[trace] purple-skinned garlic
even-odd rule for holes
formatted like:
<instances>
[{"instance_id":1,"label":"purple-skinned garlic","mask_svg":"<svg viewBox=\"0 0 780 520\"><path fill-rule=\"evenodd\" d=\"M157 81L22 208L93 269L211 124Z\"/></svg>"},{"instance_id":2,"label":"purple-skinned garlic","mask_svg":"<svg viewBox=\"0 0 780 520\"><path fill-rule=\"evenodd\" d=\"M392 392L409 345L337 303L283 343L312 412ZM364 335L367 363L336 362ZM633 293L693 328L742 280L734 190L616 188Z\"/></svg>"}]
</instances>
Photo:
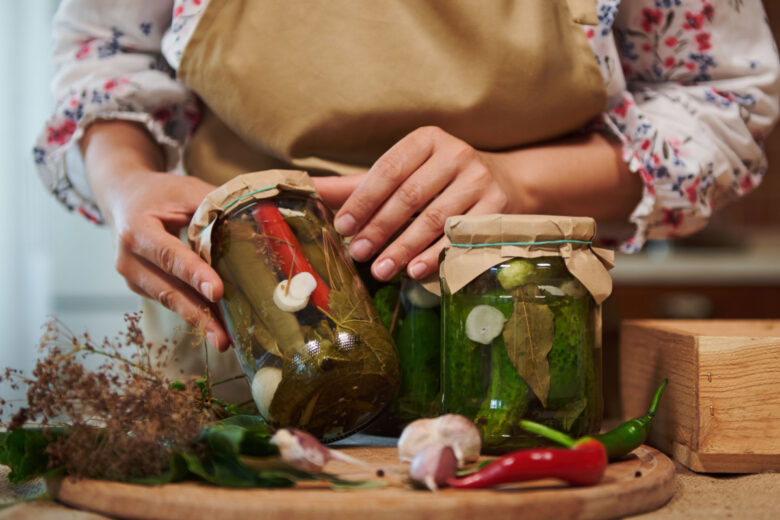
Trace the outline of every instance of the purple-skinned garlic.
<instances>
[{"instance_id":1,"label":"purple-skinned garlic","mask_svg":"<svg viewBox=\"0 0 780 520\"><path fill-rule=\"evenodd\" d=\"M481 448L481 436L475 425L464 416L453 414L446 414L437 418L429 419L418 419L405 427L398 442L399 457L401 461L410 462L421 451L428 446L448 446L452 447L459 466L478 459Z\"/></svg>"},{"instance_id":2,"label":"purple-skinned garlic","mask_svg":"<svg viewBox=\"0 0 780 520\"><path fill-rule=\"evenodd\" d=\"M448 479L454 478L456 475L458 463L453 449L449 446L429 445L414 456L411 463L409 473L410 477L415 483L423 484L432 491L437 491L439 487L445 485Z\"/></svg>"},{"instance_id":3,"label":"purple-skinned garlic","mask_svg":"<svg viewBox=\"0 0 780 520\"><path fill-rule=\"evenodd\" d=\"M278 447L283 461L300 470L310 472L319 472L331 459L357 465L366 466L365 462L335 450L330 449L321 444L316 438L305 432L294 429L279 429L269 441Z\"/></svg>"}]
</instances>

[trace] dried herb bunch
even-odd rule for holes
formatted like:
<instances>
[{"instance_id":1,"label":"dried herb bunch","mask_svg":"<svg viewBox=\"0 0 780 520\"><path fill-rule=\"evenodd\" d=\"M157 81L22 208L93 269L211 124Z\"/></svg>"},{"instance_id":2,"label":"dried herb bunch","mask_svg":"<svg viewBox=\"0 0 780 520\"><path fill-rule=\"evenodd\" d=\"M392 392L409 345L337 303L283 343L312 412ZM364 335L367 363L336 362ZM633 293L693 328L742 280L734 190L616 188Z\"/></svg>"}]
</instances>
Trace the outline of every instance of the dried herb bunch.
<instances>
[{"instance_id":1,"label":"dried herb bunch","mask_svg":"<svg viewBox=\"0 0 780 520\"><path fill-rule=\"evenodd\" d=\"M127 330L114 339L96 342L87 334L76 336L56 318L47 322L40 346L42 354L30 378L13 369L6 369L0 379L15 388L27 386L27 404L14 414L8 429L14 430L33 423L43 426L49 437L48 454L50 467L62 467L70 476L124 480L159 475L166 471L172 452L194 452L195 441L203 426L225 414L222 403L212 398L209 377L172 382L164 376L159 361L167 347L146 342L139 325L140 313L125 315ZM82 362L89 357L105 357L96 371L86 368ZM2 408L14 406L6 402L0 402ZM53 426L68 426L57 431Z\"/></svg>"}]
</instances>

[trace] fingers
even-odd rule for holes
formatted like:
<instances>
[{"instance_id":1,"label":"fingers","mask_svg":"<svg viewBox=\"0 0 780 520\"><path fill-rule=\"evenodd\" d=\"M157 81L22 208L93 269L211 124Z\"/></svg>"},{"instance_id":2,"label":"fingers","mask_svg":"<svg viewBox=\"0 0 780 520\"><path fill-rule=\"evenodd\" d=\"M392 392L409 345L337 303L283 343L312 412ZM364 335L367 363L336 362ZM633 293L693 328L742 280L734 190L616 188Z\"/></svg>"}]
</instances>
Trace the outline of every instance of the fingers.
<instances>
[{"instance_id":1,"label":"fingers","mask_svg":"<svg viewBox=\"0 0 780 520\"><path fill-rule=\"evenodd\" d=\"M449 216L464 214L470 211L472 207L499 212L504 208L499 199L490 194L494 193L498 195L504 194L493 181L492 177L486 166L479 161L468 159L461 163L456 160L451 162L456 167L456 172L445 174L454 179L414 220L403 233L380 254L372 266L372 273L378 280L388 280L409 263L408 274L414 278L422 278L435 270L437 259L426 257L424 262L419 258L412 266L411 261L432 243L442 235L446 220Z\"/></svg>"},{"instance_id":2,"label":"fingers","mask_svg":"<svg viewBox=\"0 0 780 520\"><path fill-rule=\"evenodd\" d=\"M166 273L186 283L200 293L203 297L212 302L218 301L222 297L223 286L220 278L216 271L176 237L168 232L163 226L159 220L149 218L133 224L120 232L120 248L144 259Z\"/></svg>"},{"instance_id":3,"label":"fingers","mask_svg":"<svg viewBox=\"0 0 780 520\"><path fill-rule=\"evenodd\" d=\"M198 296L196 292L182 282L167 275L152 264L136 256L131 256L122 263L118 263L117 268L126 279L129 288L140 295L156 300L165 307L179 315L188 323L206 332L207 341L220 352L226 351L230 344L230 340L219 320L215 318L208 303Z\"/></svg>"},{"instance_id":4,"label":"fingers","mask_svg":"<svg viewBox=\"0 0 780 520\"><path fill-rule=\"evenodd\" d=\"M442 235L447 216L465 213L468 209L478 202L480 195L480 190L467 178L467 174L458 178L451 184L422 211L409 225L406 230L379 255L372 265L372 275L379 280L387 280L391 278L425 248ZM410 276L417 278L424 276L428 270L426 264L418 264L410 267ZM370 225L366 227L367 232L371 230ZM426 272L421 271L425 266ZM377 219L382 217L377 214ZM352 245L356 245L354 239Z\"/></svg>"},{"instance_id":5,"label":"fingers","mask_svg":"<svg viewBox=\"0 0 780 520\"><path fill-rule=\"evenodd\" d=\"M432 157L408 178L370 219L357 235L352 238L350 246L350 255L358 261L365 261L372 257L379 249L384 244L415 215L415 213L427 204L440 192L445 189L456 172L455 168ZM434 239L441 231L447 213L441 205L434 202L414 221L429 220L433 227L440 225L434 235L426 234L429 241ZM390 254L391 259L397 255ZM424 240L423 236L417 239Z\"/></svg>"},{"instance_id":6,"label":"fingers","mask_svg":"<svg viewBox=\"0 0 780 520\"><path fill-rule=\"evenodd\" d=\"M407 267L407 274L414 279L423 279L431 274L436 272L438 267L439 255L442 250L450 245L449 241L445 236L441 236L438 240L410 261Z\"/></svg>"},{"instance_id":7,"label":"fingers","mask_svg":"<svg viewBox=\"0 0 780 520\"><path fill-rule=\"evenodd\" d=\"M449 240L443 236L433 244L409 261L407 269L407 272L410 277L416 279L422 279L436 272L438 267L439 256L442 249L449 246ZM468 210L465 214L470 215L474 215L496 213L502 212L506 204L506 197L503 191L497 188L490 190Z\"/></svg>"},{"instance_id":8,"label":"fingers","mask_svg":"<svg viewBox=\"0 0 780 520\"><path fill-rule=\"evenodd\" d=\"M342 206L334 221L335 229L343 235L352 235L364 225L374 213L397 188L433 154L436 131L428 128L422 128L412 132L403 138L378 159Z\"/></svg>"},{"instance_id":9,"label":"fingers","mask_svg":"<svg viewBox=\"0 0 780 520\"><path fill-rule=\"evenodd\" d=\"M358 186L365 176L365 174L361 175L354 175L341 177L339 176L315 177L311 178L320 197L327 206L332 209L340 208Z\"/></svg>"}]
</instances>

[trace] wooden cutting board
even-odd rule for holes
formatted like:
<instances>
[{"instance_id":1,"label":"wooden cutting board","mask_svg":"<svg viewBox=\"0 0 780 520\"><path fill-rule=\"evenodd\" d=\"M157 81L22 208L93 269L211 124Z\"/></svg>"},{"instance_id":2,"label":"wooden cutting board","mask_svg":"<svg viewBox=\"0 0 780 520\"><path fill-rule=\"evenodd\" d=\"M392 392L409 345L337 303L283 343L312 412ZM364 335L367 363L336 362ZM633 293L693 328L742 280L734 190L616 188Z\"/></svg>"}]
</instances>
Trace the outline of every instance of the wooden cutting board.
<instances>
[{"instance_id":1,"label":"wooden cutting board","mask_svg":"<svg viewBox=\"0 0 780 520\"><path fill-rule=\"evenodd\" d=\"M610 465L601 484L592 487L572 488L554 480L546 480L493 490L462 490L444 489L436 493L413 489L405 481L407 466L398 462L396 449L389 447L357 447L343 448L346 452L371 464L369 471L333 462L325 470L350 479L373 479L385 481L388 485L377 489L335 491L322 484L307 484L288 489L228 489L193 483L180 483L161 486L144 486L93 480L71 481L67 479L47 482L49 493L64 504L113 516L142 519L198 519L223 520L257 518L273 520L329 519L338 520L397 519L444 520L484 518L499 520L504 518L565 519L597 519L616 518L656 509L666 503L674 493L674 465L666 456L653 448L642 446L626 459ZM383 469L384 477L375 476L378 469Z\"/></svg>"}]
</instances>

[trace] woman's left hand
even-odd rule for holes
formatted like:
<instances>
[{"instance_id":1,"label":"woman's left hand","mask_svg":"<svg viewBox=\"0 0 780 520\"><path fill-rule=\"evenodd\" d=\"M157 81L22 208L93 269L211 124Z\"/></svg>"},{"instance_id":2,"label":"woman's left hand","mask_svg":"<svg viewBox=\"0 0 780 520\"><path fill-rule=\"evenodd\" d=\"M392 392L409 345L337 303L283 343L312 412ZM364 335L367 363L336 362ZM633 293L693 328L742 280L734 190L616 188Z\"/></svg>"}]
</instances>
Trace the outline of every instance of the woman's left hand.
<instances>
[{"instance_id":1,"label":"woman's left hand","mask_svg":"<svg viewBox=\"0 0 780 520\"><path fill-rule=\"evenodd\" d=\"M336 230L343 235L353 235L349 251L357 261L366 261L381 250L371 269L373 276L379 280L389 280L405 266L410 277L420 279L436 271L439 253L448 243L442 235L446 218L453 215L517 212L517 204L511 203L494 170L495 154L478 151L463 141L436 127L422 127L408 134L381 156L366 174L353 177L321 177L313 179L317 190L327 205L340 208L334 219ZM390 244L384 247L388 240L404 227L402 233Z\"/></svg>"}]
</instances>

